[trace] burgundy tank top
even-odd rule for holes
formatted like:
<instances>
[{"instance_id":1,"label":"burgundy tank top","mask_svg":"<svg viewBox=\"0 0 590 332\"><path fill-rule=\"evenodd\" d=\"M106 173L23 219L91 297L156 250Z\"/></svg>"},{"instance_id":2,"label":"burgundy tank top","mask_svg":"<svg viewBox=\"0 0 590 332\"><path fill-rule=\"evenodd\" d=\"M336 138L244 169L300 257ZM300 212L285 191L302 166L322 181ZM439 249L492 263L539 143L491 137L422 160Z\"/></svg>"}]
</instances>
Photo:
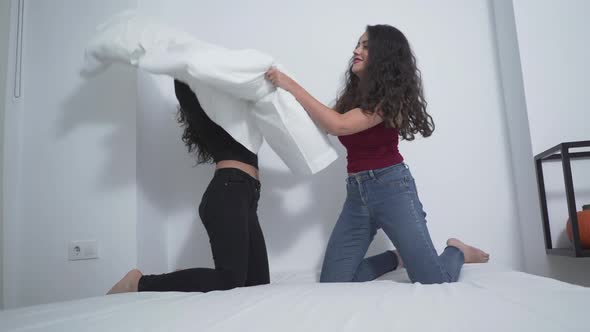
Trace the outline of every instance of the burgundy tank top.
<instances>
[{"instance_id":1,"label":"burgundy tank top","mask_svg":"<svg viewBox=\"0 0 590 332\"><path fill-rule=\"evenodd\" d=\"M398 149L399 140L398 129L386 127L383 122L375 126L354 134L337 137L347 150L347 167L348 173L353 173L382 168L394 165L402 162L403 158Z\"/></svg>"}]
</instances>

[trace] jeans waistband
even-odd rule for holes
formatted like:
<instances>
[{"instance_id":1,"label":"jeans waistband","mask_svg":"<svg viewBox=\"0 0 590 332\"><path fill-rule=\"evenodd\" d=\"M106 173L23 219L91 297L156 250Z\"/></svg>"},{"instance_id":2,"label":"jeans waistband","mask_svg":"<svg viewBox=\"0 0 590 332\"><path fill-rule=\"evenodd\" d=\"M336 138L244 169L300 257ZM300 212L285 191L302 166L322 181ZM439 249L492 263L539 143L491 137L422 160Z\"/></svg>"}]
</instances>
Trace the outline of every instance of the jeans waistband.
<instances>
[{"instance_id":1,"label":"jeans waistband","mask_svg":"<svg viewBox=\"0 0 590 332\"><path fill-rule=\"evenodd\" d=\"M408 165L403 162L390 166L378 169L363 171L351 174L347 178L347 182L359 182L375 178L385 173L392 172L390 171L409 169Z\"/></svg>"},{"instance_id":2,"label":"jeans waistband","mask_svg":"<svg viewBox=\"0 0 590 332\"><path fill-rule=\"evenodd\" d=\"M256 188L260 189L261 185L260 181L253 177L249 174L237 168L233 168L229 167L231 168L224 168L216 169L215 172L215 176L228 176L232 175L237 176L247 181L252 183Z\"/></svg>"}]
</instances>

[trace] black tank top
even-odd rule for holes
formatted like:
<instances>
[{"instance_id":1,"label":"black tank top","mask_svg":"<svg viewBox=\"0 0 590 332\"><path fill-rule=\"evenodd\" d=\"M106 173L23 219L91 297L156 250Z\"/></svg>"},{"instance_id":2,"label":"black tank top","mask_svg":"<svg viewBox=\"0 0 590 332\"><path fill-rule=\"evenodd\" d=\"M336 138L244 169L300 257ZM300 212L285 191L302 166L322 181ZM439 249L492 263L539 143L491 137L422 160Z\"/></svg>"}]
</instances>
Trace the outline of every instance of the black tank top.
<instances>
[{"instance_id":1,"label":"black tank top","mask_svg":"<svg viewBox=\"0 0 590 332\"><path fill-rule=\"evenodd\" d=\"M204 143L213 157L215 163L224 160L236 160L250 165L258 169L258 156L239 143L222 128L211 120L207 115L201 106L196 95L187 84L177 80L174 80L176 96L183 110L192 114L196 120L190 124L195 127L195 130L202 134L206 141Z\"/></svg>"}]
</instances>

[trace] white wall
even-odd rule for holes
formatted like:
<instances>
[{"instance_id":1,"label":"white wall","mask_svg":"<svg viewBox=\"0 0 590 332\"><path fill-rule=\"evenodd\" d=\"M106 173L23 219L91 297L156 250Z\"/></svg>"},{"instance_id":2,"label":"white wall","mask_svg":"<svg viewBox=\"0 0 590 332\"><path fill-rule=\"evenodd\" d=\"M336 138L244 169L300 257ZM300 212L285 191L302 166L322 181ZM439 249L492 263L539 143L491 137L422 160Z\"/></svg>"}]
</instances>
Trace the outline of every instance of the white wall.
<instances>
[{"instance_id":1,"label":"white wall","mask_svg":"<svg viewBox=\"0 0 590 332\"><path fill-rule=\"evenodd\" d=\"M497 60L500 79L498 83L501 87L506 121L507 135L511 152L512 178L518 214L521 238L521 247L525 258L534 254L534 250L540 250L526 245L527 243L543 236L540 224L539 204L537 199L534 166L532 155L531 140L529 134L529 124L527 115L518 41L516 34L516 27L514 17L513 5L511 0L489 1L492 8L491 16L493 17L497 54ZM531 272L531 260L524 259L523 265L526 271Z\"/></svg>"},{"instance_id":2,"label":"white wall","mask_svg":"<svg viewBox=\"0 0 590 332\"><path fill-rule=\"evenodd\" d=\"M0 246L1 250L0 257L0 309L3 308L3 257L4 250L3 231L3 168L4 134L4 118L7 90L6 92L6 87L8 64L9 37L10 27L10 1L2 1L0 4Z\"/></svg>"},{"instance_id":3,"label":"white wall","mask_svg":"<svg viewBox=\"0 0 590 332\"><path fill-rule=\"evenodd\" d=\"M136 226L137 218L135 153L136 149L136 74L133 70L123 69L110 71L91 81L84 81L78 73L82 63L85 42L99 23L120 10L137 6L136 1L61 1L26 1L23 61L23 98L7 103L6 136L6 223L5 299L7 307L13 307L104 294L121 275L136 264ZM99 246L99 260L67 261L68 241L96 239Z\"/></svg>"},{"instance_id":4,"label":"white wall","mask_svg":"<svg viewBox=\"0 0 590 332\"><path fill-rule=\"evenodd\" d=\"M283 3L278 9L275 2L238 3L231 1L201 3L179 0L164 3L156 0L141 0L140 9L191 32L200 38L234 48L255 48L271 54L293 72L299 81L323 102L331 104L340 86L340 80L357 39L367 24L386 23L402 28L412 43L422 69L429 107L437 126L434 136L428 139L401 143L401 149L417 180L422 200L429 215L429 227L437 248L442 249L447 238L454 235L490 251L494 262L519 269L522 265L519 228L511 175L511 164L490 12L487 1L448 1L441 3L426 1L368 1L361 4L343 1L322 1L308 5L299 2ZM175 103L170 79L144 76L139 80L140 112L143 116L138 122L138 197L139 203L138 242L157 243L154 247L144 246L138 252L139 266L151 273L193 266L211 266L209 243L195 210L212 174L211 166L191 168L192 163L180 141L181 130L172 122ZM263 186L259 215L269 251L271 270L319 269L328 236L344 201L345 153L336 140L342 157L327 169L314 176L303 177L292 175L265 144L260 154L261 178ZM381 232L370 251L373 253L391 247ZM166 233L167 243L161 243L161 233Z\"/></svg>"},{"instance_id":5,"label":"white wall","mask_svg":"<svg viewBox=\"0 0 590 332\"><path fill-rule=\"evenodd\" d=\"M590 3L583 0L558 1L546 0L520 0L514 2L514 11L520 51L532 150L532 155L537 154L563 141L589 140L590 124L587 120L588 108L587 97L590 84L590 47L586 41L590 26L587 17L590 12ZM529 223L529 230L537 235L526 240L525 259L528 263L528 271L590 286L590 258L573 258L549 256L545 255L543 237L538 235L541 223L539 219L523 221ZM560 163L549 163L544 166L549 207L549 217L551 221L555 247L563 247L569 245L563 234L567 212L563 177ZM576 194L576 207L581 210L581 205L590 203L590 160L573 161L572 167ZM530 195L536 195L536 181L535 188L530 190ZM531 205L529 209L538 209L538 205Z\"/></svg>"}]
</instances>

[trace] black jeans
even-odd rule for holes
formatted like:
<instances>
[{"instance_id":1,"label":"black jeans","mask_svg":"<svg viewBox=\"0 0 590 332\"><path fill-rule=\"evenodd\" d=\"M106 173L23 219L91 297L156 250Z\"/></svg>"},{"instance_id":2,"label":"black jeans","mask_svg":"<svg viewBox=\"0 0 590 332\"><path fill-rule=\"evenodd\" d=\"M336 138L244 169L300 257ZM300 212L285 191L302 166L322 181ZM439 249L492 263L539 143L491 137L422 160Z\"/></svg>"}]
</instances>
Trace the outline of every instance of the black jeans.
<instances>
[{"instance_id":1,"label":"black jeans","mask_svg":"<svg viewBox=\"0 0 590 332\"><path fill-rule=\"evenodd\" d=\"M216 290L225 290L237 287L266 284L270 283L268 261L264 237L258 221L257 208L260 195L260 182L243 171L233 168L217 169L215 174L204 194L199 209L199 214L209 236L214 261L215 269L205 268L193 268L160 275L146 275L141 278L138 285L139 291L169 291L204 292Z\"/></svg>"}]
</instances>

